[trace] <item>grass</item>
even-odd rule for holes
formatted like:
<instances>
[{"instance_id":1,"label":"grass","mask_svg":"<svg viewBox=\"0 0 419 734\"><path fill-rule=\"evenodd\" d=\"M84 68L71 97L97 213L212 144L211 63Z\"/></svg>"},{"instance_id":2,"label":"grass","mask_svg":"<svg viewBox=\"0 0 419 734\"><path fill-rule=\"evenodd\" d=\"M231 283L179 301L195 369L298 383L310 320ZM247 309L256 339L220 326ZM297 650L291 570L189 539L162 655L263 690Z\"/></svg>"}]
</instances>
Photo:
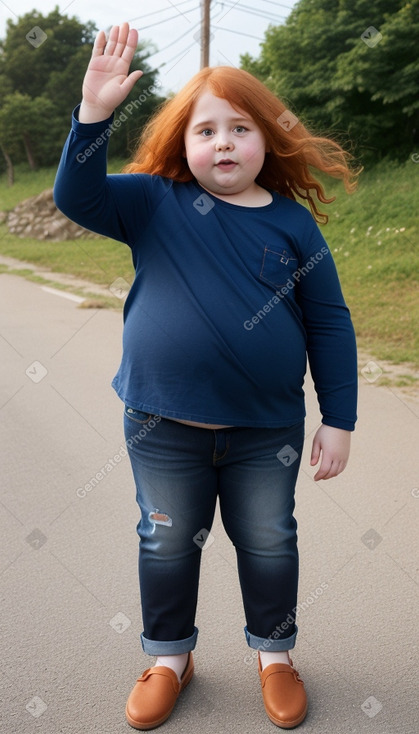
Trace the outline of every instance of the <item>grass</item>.
<instances>
[{"instance_id":1,"label":"grass","mask_svg":"<svg viewBox=\"0 0 419 734\"><path fill-rule=\"evenodd\" d=\"M419 367L418 251L417 239L419 230L419 165L410 160L402 164L384 161L361 173L358 191L348 196L339 182L327 180L327 193L337 197L335 202L321 209L329 214L329 222L321 228L335 259L346 301L351 311L360 349L380 360L396 363L411 363L415 368ZM62 242L42 242L31 238L21 239L10 234L5 225L0 224L0 253L63 273L68 273L108 287L116 278L121 277L130 283L133 276L130 251L125 245L104 238L77 240ZM0 209L9 210L22 200L52 186L56 169L45 169L31 173L22 167L17 169L15 186L8 188L4 176L0 181ZM111 161L109 168L110 172L120 171L124 161Z\"/></svg>"},{"instance_id":2,"label":"grass","mask_svg":"<svg viewBox=\"0 0 419 734\"><path fill-rule=\"evenodd\" d=\"M351 312L360 347L381 359L392 362L411 362L415 367L419 367L419 322L418 253L419 209L417 205L419 190L419 166L410 160L403 164L384 162L362 173L357 193L347 196L335 181L327 190L337 196L336 202L328 206L329 223L321 228L334 255L346 300Z\"/></svg>"},{"instance_id":3,"label":"grass","mask_svg":"<svg viewBox=\"0 0 419 734\"><path fill-rule=\"evenodd\" d=\"M109 286L119 277L124 278L129 284L133 281L133 270L130 250L126 245L105 238L68 240L63 242L41 241L30 238L23 239L10 235L5 224L0 224L0 253L38 266L47 267L58 273L67 273L101 285Z\"/></svg>"},{"instance_id":4,"label":"grass","mask_svg":"<svg viewBox=\"0 0 419 734\"><path fill-rule=\"evenodd\" d=\"M101 285L109 286L118 277L124 278L128 283L132 283L133 273L130 249L122 243L102 237L91 239L75 239L62 242L42 241L32 238L19 238L9 233L7 225L0 223L0 253L39 266L48 268L58 273L67 273ZM11 187L7 187L5 178L0 178L0 210L10 210L23 200L40 193L42 191L53 186L57 167L42 169L32 172L21 166L16 168L16 183ZM112 161L109 167L110 172L120 172L124 161Z\"/></svg>"}]
</instances>

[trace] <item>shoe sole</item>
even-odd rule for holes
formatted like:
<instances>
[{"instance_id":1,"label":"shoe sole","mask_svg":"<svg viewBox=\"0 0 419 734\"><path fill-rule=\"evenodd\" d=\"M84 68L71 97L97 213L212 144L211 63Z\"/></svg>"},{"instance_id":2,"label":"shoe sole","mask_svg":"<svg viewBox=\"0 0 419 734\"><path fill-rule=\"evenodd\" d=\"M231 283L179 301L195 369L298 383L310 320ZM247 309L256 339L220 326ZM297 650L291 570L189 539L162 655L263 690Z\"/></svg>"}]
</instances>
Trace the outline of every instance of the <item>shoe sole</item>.
<instances>
[{"instance_id":1,"label":"shoe sole","mask_svg":"<svg viewBox=\"0 0 419 734\"><path fill-rule=\"evenodd\" d=\"M177 697L171 709L160 719L150 723L142 723L132 719L129 714L126 707L125 713L127 721L131 727L140 730L148 730L156 728L166 721L170 716L177 702L178 697ZM193 666L183 681L180 689L179 694L184 690L191 680L195 671Z\"/></svg>"},{"instance_id":2,"label":"shoe sole","mask_svg":"<svg viewBox=\"0 0 419 734\"><path fill-rule=\"evenodd\" d=\"M293 720L295 721L286 722L276 719L266 710L267 715L271 722L280 728L286 729L290 729L294 728L303 722L306 717L308 709L307 705L304 711L297 719Z\"/></svg>"}]
</instances>

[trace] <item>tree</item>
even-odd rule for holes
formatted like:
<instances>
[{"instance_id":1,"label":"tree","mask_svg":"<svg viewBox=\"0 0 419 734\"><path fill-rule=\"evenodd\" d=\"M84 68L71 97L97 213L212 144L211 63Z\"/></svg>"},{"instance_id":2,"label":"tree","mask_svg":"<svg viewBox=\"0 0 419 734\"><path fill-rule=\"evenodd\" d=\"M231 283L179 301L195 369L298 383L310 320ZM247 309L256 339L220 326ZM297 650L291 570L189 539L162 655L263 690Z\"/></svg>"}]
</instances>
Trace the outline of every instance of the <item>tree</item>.
<instances>
[{"instance_id":1,"label":"tree","mask_svg":"<svg viewBox=\"0 0 419 734\"><path fill-rule=\"evenodd\" d=\"M390 152L397 157L403 157L412 150L419 127L419 58L417 52L419 37L419 0L402 3L397 13L387 14L379 30L382 37L374 47L363 44L358 48L356 44L343 56L338 58L336 74L332 86L337 101L334 116L350 119L354 104L358 105L357 113L349 127L350 133L366 143L373 154ZM366 102L363 110L359 109L362 99Z\"/></svg>"},{"instance_id":2,"label":"tree","mask_svg":"<svg viewBox=\"0 0 419 734\"><path fill-rule=\"evenodd\" d=\"M93 45L96 28L93 22L83 24L76 18L69 18L60 14L57 8L46 16L35 10L24 15L15 22L9 19L7 23L7 37L1 45L4 60L2 71L8 78L14 91L34 97L38 97L46 93L50 78L54 73L63 74L76 54L81 62L77 69L72 68L75 75L73 83L68 91L67 100L74 97L75 88L78 83L80 90L84 72ZM45 37L40 34L32 33L35 27L40 28ZM87 55L79 54L80 49L84 49Z\"/></svg>"},{"instance_id":3,"label":"tree","mask_svg":"<svg viewBox=\"0 0 419 734\"><path fill-rule=\"evenodd\" d=\"M415 47L419 38L418 0L300 0L283 26L268 29L259 59L253 59L248 55L242 56L242 66L262 80L310 127L319 133L332 134L343 142L350 136L360 156L380 156L389 153L402 158L412 148L415 131L418 127L417 109L419 86L419 64Z\"/></svg>"},{"instance_id":4,"label":"tree","mask_svg":"<svg viewBox=\"0 0 419 734\"><path fill-rule=\"evenodd\" d=\"M82 23L76 18L62 15L57 8L45 16L35 9L14 21L8 20L6 38L0 42L0 145L3 152L4 161L0 160L0 168L6 166L10 173L13 164L27 159L31 168L58 164L59 156L70 126L71 112L80 101L82 84L97 30L93 22ZM150 68L146 60L149 53L146 44L140 44L134 57L133 68L143 68L144 74L124 105L131 104L124 123L112 137L110 143L111 154L126 157L136 130L163 100L158 95L157 71Z\"/></svg>"},{"instance_id":5,"label":"tree","mask_svg":"<svg viewBox=\"0 0 419 734\"><path fill-rule=\"evenodd\" d=\"M78 103L84 70L91 52L95 28L93 23L82 24L75 18L68 18L60 14L58 8L45 16L35 10L14 21L8 20L6 38L0 44L0 142L9 173L14 163L27 160L31 169L44 165L51 165L58 161L68 128L71 109ZM41 31L33 31L37 26Z\"/></svg>"},{"instance_id":6,"label":"tree","mask_svg":"<svg viewBox=\"0 0 419 734\"><path fill-rule=\"evenodd\" d=\"M40 96L35 98L16 92L5 97L3 105L0 110L0 141L3 153L8 165L9 171L12 164L12 159L20 160L25 156L31 170L38 168L47 159L53 157L58 158L61 148L54 126L58 124L53 103L45 96ZM48 135L45 134L45 120L48 120Z\"/></svg>"}]
</instances>

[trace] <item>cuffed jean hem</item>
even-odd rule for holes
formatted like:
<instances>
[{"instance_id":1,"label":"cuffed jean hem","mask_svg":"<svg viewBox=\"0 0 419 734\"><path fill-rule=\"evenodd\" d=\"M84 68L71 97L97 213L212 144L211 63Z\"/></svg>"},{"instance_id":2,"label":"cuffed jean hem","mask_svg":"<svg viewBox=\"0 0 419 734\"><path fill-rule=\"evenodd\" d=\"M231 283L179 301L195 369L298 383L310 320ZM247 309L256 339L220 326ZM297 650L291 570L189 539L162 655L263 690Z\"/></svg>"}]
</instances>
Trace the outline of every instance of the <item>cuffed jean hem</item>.
<instances>
[{"instance_id":1,"label":"cuffed jean hem","mask_svg":"<svg viewBox=\"0 0 419 734\"><path fill-rule=\"evenodd\" d=\"M191 651L195 648L198 634L198 628L195 627L193 635L187 638L181 640L167 641L160 641L150 640L146 638L141 633L141 641L144 653L151 655L176 655L186 653Z\"/></svg>"},{"instance_id":2,"label":"cuffed jean hem","mask_svg":"<svg viewBox=\"0 0 419 734\"><path fill-rule=\"evenodd\" d=\"M284 639L264 638L258 637L250 633L246 626L244 629L245 634L248 645L252 648L261 651L277 652L290 650L295 647L298 630L297 624L295 626L295 631L293 635Z\"/></svg>"}]
</instances>

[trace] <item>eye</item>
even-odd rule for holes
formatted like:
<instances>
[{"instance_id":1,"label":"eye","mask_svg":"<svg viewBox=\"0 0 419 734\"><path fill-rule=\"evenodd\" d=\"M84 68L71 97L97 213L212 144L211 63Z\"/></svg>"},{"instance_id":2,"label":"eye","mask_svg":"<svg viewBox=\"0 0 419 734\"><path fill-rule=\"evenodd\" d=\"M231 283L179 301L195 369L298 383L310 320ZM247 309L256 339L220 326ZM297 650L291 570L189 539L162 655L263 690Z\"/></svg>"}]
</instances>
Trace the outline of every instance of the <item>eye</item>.
<instances>
[{"instance_id":1,"label":"eye","mask_svg":"<svg viewBox=\"0 0 419 734\"><path fill-rule=\"evenodd\" d=\"M236 132L241 133L246 132L248 129L246 127L239 125L234 128L234 129Z\"/></svg>"},{"instance_id":2,"label":"eye","mask_svg":"<svg viewBox=\"0 0 419 734\"><path fill-rule=\"evenodd\" d=\"M210 129L208 128L201 130L201 135L203 135L205 137L210 137L213 133L214 132Z\"/></svg>"}]
</instances>

